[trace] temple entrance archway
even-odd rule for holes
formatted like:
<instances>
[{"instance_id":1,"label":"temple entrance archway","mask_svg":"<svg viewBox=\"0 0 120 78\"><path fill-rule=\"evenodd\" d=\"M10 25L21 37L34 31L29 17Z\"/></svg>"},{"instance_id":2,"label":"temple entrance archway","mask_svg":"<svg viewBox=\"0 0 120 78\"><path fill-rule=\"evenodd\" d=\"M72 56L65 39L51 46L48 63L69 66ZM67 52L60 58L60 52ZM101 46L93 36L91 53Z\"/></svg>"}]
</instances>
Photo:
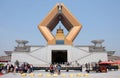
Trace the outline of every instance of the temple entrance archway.
<instances>
[{"instance_id":1,"label":"temple entrance archway","mask_svg":"<svg viewBox=\"0 0 120 78\"><path fill-rule=\"evenodd\" d=\"M57 64L55 63L64 64L66 61L67 63L67 50L52 50L52 56L51 54L52 57L51 62L52 60L52 64Z\"/></svg>"}]
</instances>

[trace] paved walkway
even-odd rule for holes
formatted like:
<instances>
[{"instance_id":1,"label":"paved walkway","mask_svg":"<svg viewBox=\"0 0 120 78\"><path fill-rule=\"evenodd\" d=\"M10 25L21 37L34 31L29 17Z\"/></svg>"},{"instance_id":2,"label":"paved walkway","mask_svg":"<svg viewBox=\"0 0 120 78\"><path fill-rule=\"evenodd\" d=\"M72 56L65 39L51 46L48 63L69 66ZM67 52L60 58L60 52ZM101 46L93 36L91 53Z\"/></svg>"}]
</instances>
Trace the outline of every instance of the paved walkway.
<instances>
[{"instance_id":1,"label":"paved walkway","mask_svg":"<svg viewBox=\"0 0 120 78\"><path fill-rule=\"evenodd\" d=\"M9 73L2 76L0 76L0 78L120 78L120 70L118 71L109 71L106 73L98 73L92 72L88 74L89 73L83 72L82 73L78 71L68 71L70 72L63 71L62 70L61 75L53 74L52 76L49 72L41 71L34 71L34 72L30 74L26 73L28 74L22 74L22 75L19 73Z\"/></svg>"}]
</instances>

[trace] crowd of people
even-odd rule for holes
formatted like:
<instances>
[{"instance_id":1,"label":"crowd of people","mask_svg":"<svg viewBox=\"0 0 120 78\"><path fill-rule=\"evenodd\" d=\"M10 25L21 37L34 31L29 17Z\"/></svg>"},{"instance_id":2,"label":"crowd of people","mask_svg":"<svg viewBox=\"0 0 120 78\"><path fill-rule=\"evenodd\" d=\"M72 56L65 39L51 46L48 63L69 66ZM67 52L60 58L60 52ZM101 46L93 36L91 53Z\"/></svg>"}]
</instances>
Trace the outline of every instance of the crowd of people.
<instances>
[{"instance_id":1,"label":"crowd of people","mask_svg":"<svg viewBox=\"0 0 120 78\"><path fill-rule=\"evenodd\" d=\"M24 63L20 65L22 66L16 65L12 65L14 64L7 63L6 65L2 67L1 72L4 73L14 72L15 73L28 73L26 72L30 73L33 72L33 65L32 64Z\"/></svg>"},{"instance_id":2,"label":"crowd of people","mask_svg":"<svg viewBox=\"0 0 120 78\"><path fill-rule=\"evenodd\" d=\"M108 69L110 72L112 69L116 70L120 69L118 67L118 65L114 65L114 66L109 64L107 65L101 65L98 63L90 63L92 64L88 63L87 63L83 65L81 65L77 63L77 66L72 66L72 64L70 63L65 63L63 67L63 63L62 65L57 63L58 64L50 64L50 65L47 70L49 70L51 74L59 74L57 75L61 74L61 70L66 70L68 72L70 70L80 70L82 73L84 67L87 73L89 73L92 69L92 71L101 72L102 72L103 69L106 73ZM22 64L20 66L18 61L16 61L14 65L9 63L8 63L5 65L1 67L0 68L0 72L5 73L13 72L16 73L29 73L33 72L34 68L32 64L29 64L25 62Z\"/></svg>"},{"instance_id":3,"label":"crowd of people","mask_svg":"<svg viewBox=\"0 0 120 78\"><path fill-rule=\"evenodd\" d=\"M119 69L118 65L107 64L103 64L95 63L93 64L87 63L85 64L86 72L90 73L88 72L92 71L99 72L104 72L111 71L113 69L114 70L118 70Z\"/></svg>"}]
</instances>

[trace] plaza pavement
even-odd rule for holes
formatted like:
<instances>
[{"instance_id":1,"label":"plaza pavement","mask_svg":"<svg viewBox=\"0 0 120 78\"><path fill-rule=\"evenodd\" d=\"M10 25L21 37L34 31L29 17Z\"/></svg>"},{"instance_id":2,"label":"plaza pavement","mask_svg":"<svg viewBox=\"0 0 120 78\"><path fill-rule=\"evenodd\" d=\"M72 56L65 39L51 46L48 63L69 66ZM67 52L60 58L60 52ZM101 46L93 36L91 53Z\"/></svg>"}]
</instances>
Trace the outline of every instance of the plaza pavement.
<instances>
[{"instance_id":1,"label":"plaza pavement","mask_svg":"<svg viewBox=\"0 0 120 78\"><path fill-rule=\"evenodd\" d=\"M22 74L22 75L19 73L9 73L2 76L0 76L0 78L120 78L120 70L116 71L109 71L106 73L99 73L93 72L87 73L83 71L84 72L74 71L65 72L67 71L61 71L61 75L57 75L57 74L52 75L48 72L42 71L34 71L33 73L29 74L30 73Z\"/></svg>"}]
</instances>

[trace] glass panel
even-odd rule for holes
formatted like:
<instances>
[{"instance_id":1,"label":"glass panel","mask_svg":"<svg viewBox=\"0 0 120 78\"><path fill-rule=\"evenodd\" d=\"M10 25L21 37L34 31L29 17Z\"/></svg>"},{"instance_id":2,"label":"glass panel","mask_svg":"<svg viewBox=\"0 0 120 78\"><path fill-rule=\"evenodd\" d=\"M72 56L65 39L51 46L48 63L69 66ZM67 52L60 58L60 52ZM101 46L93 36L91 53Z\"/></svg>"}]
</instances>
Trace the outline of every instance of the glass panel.
<instances>
[{"instance_id":1,"label":"glass panel","mask_svg":"<svg viewBox=\"0 0 120 78\"><path fill-rule=\"evenodd\" d=\"M64 44L64 40L56 40L56 44Z\"/></svg>"}]
</instances>

